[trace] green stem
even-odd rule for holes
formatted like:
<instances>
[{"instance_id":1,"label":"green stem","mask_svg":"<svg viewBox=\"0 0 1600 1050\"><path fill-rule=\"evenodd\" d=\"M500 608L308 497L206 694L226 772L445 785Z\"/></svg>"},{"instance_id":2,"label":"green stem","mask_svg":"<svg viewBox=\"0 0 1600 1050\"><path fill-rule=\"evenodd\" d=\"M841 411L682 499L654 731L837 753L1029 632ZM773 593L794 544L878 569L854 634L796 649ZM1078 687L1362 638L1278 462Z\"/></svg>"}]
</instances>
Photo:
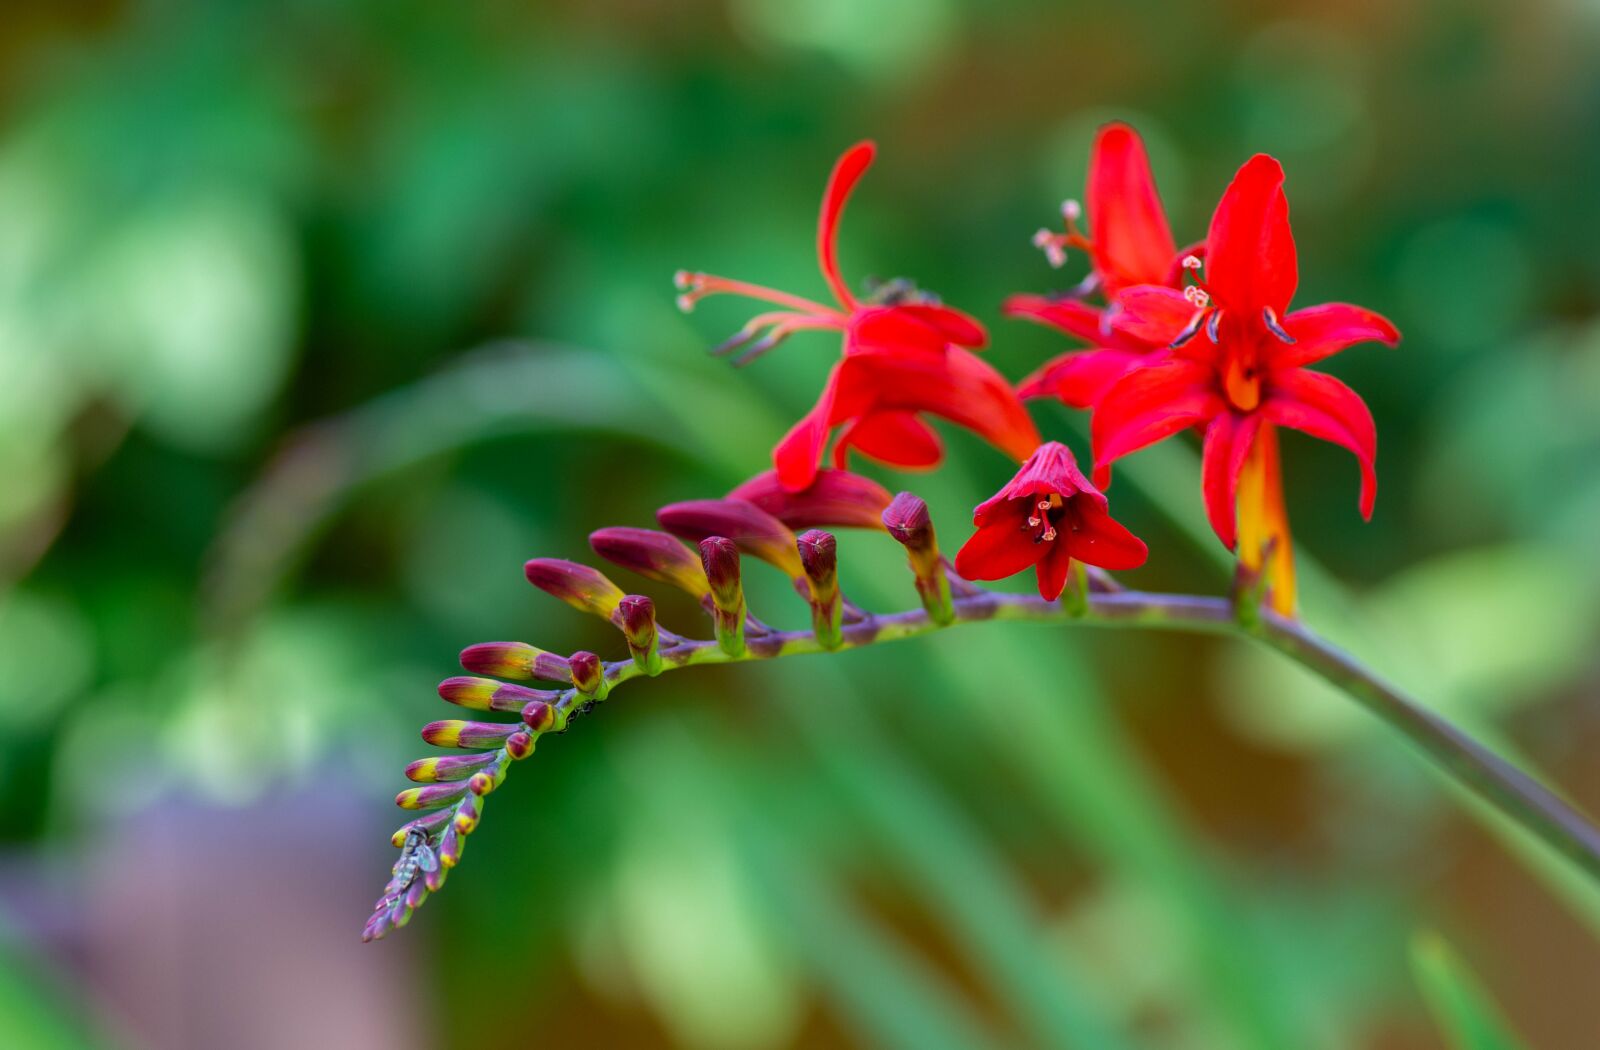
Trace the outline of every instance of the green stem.
<instances>
[{"instance_id":1,"label":"green stem","mask_svg":"<svg viewBox=\"0 0 1600 1050\"><path fill-rule=\"evenodd\" d=\"M1150 628L1234 636L1262 643L1329 681L1397 730L1452 777L1563 854L1600 882L1600 830L1565 800L1299 622L1263 609L1259 622L1249 630L1238 623L1231 603L1221 598L1122 591L1089 595L1087 612L1076 615L1058 602L1046 602L1036 596L987 592L954 600L955 624L988 620L1016 620L1071 623L1092 626ZM713 641L684 641L660 651L665 669L702 664L739 662L826 650L812 632L793 631L748 636L746 650L732 656ZM921 609L865 618L842 627L842 650L926 634L945 628ZM613 685L641 674L632 662L608 664L607 673Z\"/></svg>"}]
</instances>

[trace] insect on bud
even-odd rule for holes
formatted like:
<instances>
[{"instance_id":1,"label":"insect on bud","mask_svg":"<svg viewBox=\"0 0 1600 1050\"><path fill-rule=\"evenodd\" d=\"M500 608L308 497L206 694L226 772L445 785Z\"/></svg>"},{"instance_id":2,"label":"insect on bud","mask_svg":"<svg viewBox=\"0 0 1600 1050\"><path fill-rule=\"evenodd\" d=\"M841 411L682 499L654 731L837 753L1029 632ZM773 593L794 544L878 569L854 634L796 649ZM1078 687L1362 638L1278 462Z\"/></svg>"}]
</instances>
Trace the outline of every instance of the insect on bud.
<instances>
[{"instance_id":1,"label":"insect on bud","mask_svg":"<svg viewBox=\"0 0 1600 1050\"><path fill-rule=\"evenodd\" d=\"M596 654L586 651L580 651L573 654L569 659L573 682L579 693L586 700L603 700L610 691L603 663Z\"/></svg>"},{"instance_id":2,"label":"insect on bud","mask_svg":"<svg viewBox=\"0 0 1600 1050\"><path fill-rule=\"evenodd\" d=\"M883 515L884 525L891 535L906 548L916 587L923 606L935 623L948 624L955 619L949 581L938 548L935 533L925 501L910 492L902 492L895 497Z\"/></svg>"},{"instance_id":3,"label":"insect on bud","mask_svg":"<svg viewBox=\"0 0 1600 1050\"><path fill-rule=\"evenodd\" d=\"M597 570L588 566L562 559L538 558L525 562L525 574L530 583L576 608L609 619L624 593L618 586Z\"/></svg>"},{"instance_id":4,"label":"insect on bud","mask_svg":"<svg viewBox=\"0 0 1600 1050\"><path fill-rule=\"evenodd\" d=\"M670 534L656 530L630 527L609 527L590 533L589 542L596 554L615 564L650 579L677 587L699 598L704 598L710 591L699 557L679 540Z\"/></svg>"},{"instance_id":5,"label":"insect on bud","mask_svg":"<svg viewBox=\"0 0 1600 1050\"><path fill-rule=\"evenodd\" d=\"M814 635L820 644L827 649L836 649L844 642L840 627L842 612L842 600L837 580L837 563L836 540L832 534L819 530L810 530L797 538L797 549L809 583Z\"/></svg>"},{"instance_id":6,"label":"insect on bud","mask_svg":"<svg viewBox=\"0 0 1600 1050\"><path fill-rule=\"evenodd\" d=\"M571 678L566 658L520 642L489 642L472 645L461 651L460 662L466 670L497 677L565 682Z\"/></svg>"},{"instance_id":7,"label":"insect on bud","mask_svg":"<svg viewBox=\"0 0 1600 1050\"><path fill-rule=\"evenodd\" d=\"M620 625L626 638L632 658L641 671L652 676L659 674L663 667L659 652L659 642L653 600L644 595L630 595L625 597L619 605L618 614Z\"/></svg>"},{"instance_id":8,"label":"insect on bud","mask_svg":"<svg viewBox=\"0 0 1600 1050\"><path fill-rule=\"evenodd\" d=\"M739 548L732 539L720 536L710 536L700 541L700 549L704 568L711 587L715 635L720 647L730 656L740 656L745 650L744 635L745 602L742 586ZM797 552L793 558L798 567L799 558Z\"/></svg>"}]
</instances>

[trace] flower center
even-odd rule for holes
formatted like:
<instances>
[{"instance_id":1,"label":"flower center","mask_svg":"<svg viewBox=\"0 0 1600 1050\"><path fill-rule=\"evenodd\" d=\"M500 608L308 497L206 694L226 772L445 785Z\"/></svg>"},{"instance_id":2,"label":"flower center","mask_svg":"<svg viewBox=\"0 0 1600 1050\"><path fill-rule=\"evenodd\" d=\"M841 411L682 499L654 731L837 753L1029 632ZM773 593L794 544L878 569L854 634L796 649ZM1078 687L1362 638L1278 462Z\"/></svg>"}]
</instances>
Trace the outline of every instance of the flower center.
<instances>
[{"instance_id":1,"label":"flower center","mask_svg":"<svg viewBox=\"0 0 1600 1050\"><path fill-rule=\"evenodd\" d=\"M1259 405L1261 398L1261 386L1260 373L1254 361L1255 354L1230 353L1226 355L1223 370L1223 384L1225 393L1232 406L1241 411L1251 411Z\"/></svg>"},{"instance_id":2,"label":"flower center","mask_svg":"<svg viewBox=\"0 0 1600 1050\"><path fill-rule=\"evenodd\" d=\"M1034 543L1049 542L1055 540L1059 533L1054 523L1060 516L1064 508L1064 503L1060 494L1052 493L1037 499L1033 511L1026 518L1023 528L1034 530Z\"/></svg>"}]
</instances>

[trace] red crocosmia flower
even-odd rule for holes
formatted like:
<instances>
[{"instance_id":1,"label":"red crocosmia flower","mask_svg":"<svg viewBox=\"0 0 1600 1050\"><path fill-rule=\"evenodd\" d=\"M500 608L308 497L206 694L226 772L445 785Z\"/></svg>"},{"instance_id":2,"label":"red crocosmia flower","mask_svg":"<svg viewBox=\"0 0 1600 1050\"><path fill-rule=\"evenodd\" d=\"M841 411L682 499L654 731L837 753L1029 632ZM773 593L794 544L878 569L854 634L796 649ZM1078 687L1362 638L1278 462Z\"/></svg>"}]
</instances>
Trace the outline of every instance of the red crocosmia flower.
<instances>
[{"instance_id":1,"label":"red crocosmia flower","mask_svg":"<svg viewBox=\"0 0 1600 1050\"><path fill-rule=\"evenodd\" d=\"M911 468L933 467L943 455L938 437L921 416L927 412L967 427L1019 460L1040 440L1029 415L1001 375L970 352L987 341L983 327L969 315L946 306L904 279L882 283L864 300L856 299L838 272L835 233L848 196L874 157L875 145L867 141L850 148L837 162L826 189L819 220L817 246L821 271L835 298L832 306L779 291L703 273L678 273L679 304L685 311L707 295L729 292L773 303L783 308L755 316L716 352L744 349L734 363L742 365L778 345L795 331L819 329L842 331L844 357L835 367L816 406L796 424L773 451L780 483L792 490L806 489L814 478L832 429L843 425L833 457L843 467L851 449L890 464Z\"/></svg>"},{"instance_id":2,"label":"red crocosmia flower","mask_svg":"<svg viewBox=\"0 0 1600 1050\"><path fill-rule=\"evenodd\" d=\"M1146 544L1109 516L1106 499L1078 469L1071 451L1058 442L1041 444L1009 483L973 511L977 530L955 556L957 574L976 581L1006 578L1035 566L1040 595L1052 601L1062 593L1073 559L1111 570L1132 569L1144 563L1147 553Z\"/></svg>"},{"instance_id":3,"label":"red crocosmia flower","mask_svg":"<svg viewBox=\"0 0 1600 1050\"><path fill-rule=\"evenodd\" d=\"M1098 482L1105 482L1111 462L1192 425L1204 428L1202 481L1209 523L1228 547L1238 546L1246 568L1261 568L1264 547L1272 550L1273 606L1288 616L1295 609L1290 538L1284 514L1275 427L1289 427L1344 446L1356 455L1362 471L1360 513L1370 519L1375 497L1376 428L1365 402L1343 382L1305 367L1362 341L1396 344L1400 336L1389 320L1360 307L1335 303L1286 312L1297 283L1297 263L1280 163L1266 155L1256 155L1239 170L1214 213L1206 244L1206 260L1185 259L1194 282L1182 291L1153 285L1127 288L1116 297L1119 328L1152 340L1165 339L1172 347L1169 357L1132 370L1109 389L1096 407L1092 425Z\"/></svg>"},{"instance_id":4,"label":"red crocosmia flower","mask_svg":"<svg viewBox=\"0 0 1600 1050\"><path fill-rule=\"evenodd\" d=\"M1075 226L1080 210L1075 200L1063 205L1066 233L1039 230L1034 243L1045 249L1054 266L1063 264L1067 247L1083 249L1091 260L1091 275L1077 290L1065 296L1017 295L1005 302L1004 313L1055 327L1090 344L1094 349L1070 352L1052 359L1018 386L1022 398L1054 397L1077 409L1090 407L1132 367L1145 363L1149 354L1165 351L1165 342L1151 342L1114 324L1117 311L1097 309L1081 299L1098 288L1110 298L1125 288L1140 285L1177 284L1182 273L1177 252L1140 137L1131 127L1117 122L1101 128L1092 148L1087 187L1088 216L1092 240Z\"/></svg>"}]
</instances>

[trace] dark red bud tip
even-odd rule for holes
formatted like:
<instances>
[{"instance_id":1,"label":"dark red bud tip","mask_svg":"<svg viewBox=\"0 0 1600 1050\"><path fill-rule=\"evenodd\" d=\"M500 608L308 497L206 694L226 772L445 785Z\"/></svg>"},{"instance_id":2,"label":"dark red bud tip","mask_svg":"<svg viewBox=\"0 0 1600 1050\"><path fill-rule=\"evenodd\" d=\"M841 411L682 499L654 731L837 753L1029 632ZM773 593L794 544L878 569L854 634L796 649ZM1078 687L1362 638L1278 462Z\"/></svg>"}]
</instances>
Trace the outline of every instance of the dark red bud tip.
<instances>
[{"instance_id":1,"label":"dark red bud tip","mask_svg":"<svg viewBox=\"0 0 1600 1050\"><path fill-rule=\"evenodd\" d=\"M641 595L627 595L619 605L619 622L630 643L643 644L656 633L654 604L651 598Z\"/></svg>"},{"instance_id":2,"label":"dark red bud tip","mask_svg":"<svg viewBox=\"0 0 1600 1050\"><path fill-rule=\"evenodd\" d=\"M836 574L837 562L836 539L831 533L814 529L806 532L797 538L797 547L806 575L813 581L830 579Z\"/></svg>"},{"instance_id":3,"label":"dark red bud tip","mask_svg":"<svg viewBox=\"0 0 1600 1050\"><path fill-rule=\"evenodd\" d=\"M540 558L528 561L525 565L525 576L533 585L581 610L609 618L624 594L621 589L596 569L563 559Z\"/></svg>"},{"instance_id":4,"label":"dark red bud tip","mask_svg":"<svg viewBox=\"0 0 1600 1050\"><path fill-rule=\"evenodd\" d=\"M710 536L700 541L699 545L703 567L718 605L726 605L735 600L741 591L741 570L739 549L733 540L720 536Z\"/></svg>"},{"instance_id":5,"label":"dark red bud tip","mask_svg":"<svg viewBox=\"0 0 1600 1050\"><path fill-rule=\"evenodd\" d=\"M891 502L883 514L882 519L886 528L896 540L908 546L925 542L931 531L931 519L925 501L911 492L900 492Z\"/></svg>"},{"instance_id":6,"label":"dark red bud tip","mask_svg":"<svg viewBox=\"0 0 1600 1050\"><path fill-rule=\"evenodd\" d=\"M534 737L526 732L518 731L507 738L504 746L507 753L515 760L521 760L526 758L534 752Z\"/></svg>"},{"instance_id":7,"label":"dark red bud tip","mask_svg":"<svg viewBox=\"0 0 1600 1050\"><path fill-rule=\"evenodd\" d=\"M573 682L580 693L599 699L605 695L607 685L603 663L596 654L586 651L579 651L568 657Z\"/></svg>"},{"instance_id":8,"label":"dark red bud tip","mask_svg":"<svg viewBox=\"0 0 1600 1050\"><path fill-rule=\"evenodd\" d=\"M533 701L526 705L521 712L521 718L534 732L544 732L551 728L555 720L555 712L552 705L543 701Z\"/></svg>"}]
</instances>

